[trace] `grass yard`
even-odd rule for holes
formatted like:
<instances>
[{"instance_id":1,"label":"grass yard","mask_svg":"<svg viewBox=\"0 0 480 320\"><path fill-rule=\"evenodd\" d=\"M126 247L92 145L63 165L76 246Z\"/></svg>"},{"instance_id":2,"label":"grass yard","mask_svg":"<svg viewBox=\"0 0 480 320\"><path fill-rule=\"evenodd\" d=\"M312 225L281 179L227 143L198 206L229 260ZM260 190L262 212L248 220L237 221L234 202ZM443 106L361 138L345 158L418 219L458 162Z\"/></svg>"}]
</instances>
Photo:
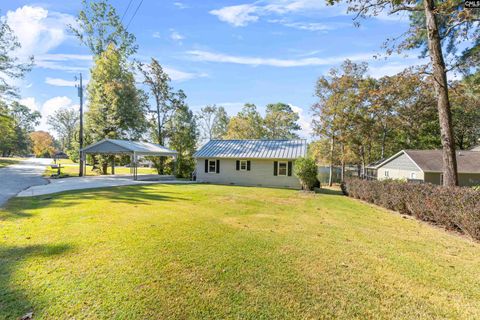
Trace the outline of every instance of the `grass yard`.
<instances>
[{"instance_id":1,"label":"grass yard","mask_svg":"<svg viewBox=\"0 0 480 320\"><path fill-rule=\"evenodd\" d=\"M78 163L75 163L70 160L66 159L62 159L56 161L61 164L61 173L62 177L78 177L79 171L79 167ZM157 174L157 170L155 168L151 168L140 167L138 170L138 174ZM119 166L115 168L115 174L131 174L129 167L123 167ZM87 165L86 169L87 176L94 176L101 174L97 171L92 171L92 166ZM58 170L47 167L44 173L44 176L49 177L53 174L57 174ZM108 169L108 174L111 174L111 166ZM52 162L53 165L53 159Z\"/></svg>"},{"instance_id":2,"label":"grass yard","mask_svg":"<svg viewBox=\"0 0 480 320\"><path fill-rule=\"evenodd\" d=\"M19 158L11 157L6 158L4 157L0 157L0 168L13 164L15 164L21 161L21 160L25 160L23 158Z\"/></svg>"},{"instance_id":3,"label":"grass yard","mask_svg":"<svg viewBox=\"0 0 480 320\"><path fill-rule=\"evenodd\" d=\"M35 319L188 319L316 319L323 318L360 319L480 319L480 244L417 221L335 194L310 195L288 190L191 184L134 186L99 190L77 191L58 195L13 199L0 214L0 318L15 319L33 310Z\"/></svg>"}]
</instances>

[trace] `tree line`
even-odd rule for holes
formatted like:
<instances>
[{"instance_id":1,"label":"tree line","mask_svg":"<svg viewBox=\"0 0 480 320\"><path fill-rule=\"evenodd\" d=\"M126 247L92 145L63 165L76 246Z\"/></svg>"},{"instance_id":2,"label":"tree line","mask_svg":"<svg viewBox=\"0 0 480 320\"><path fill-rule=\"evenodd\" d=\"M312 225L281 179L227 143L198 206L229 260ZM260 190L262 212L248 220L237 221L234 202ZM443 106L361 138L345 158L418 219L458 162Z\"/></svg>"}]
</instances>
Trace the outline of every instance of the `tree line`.
<instances>
[{"instance_id":1,"label":"tree line","mask_svg":"<svg viewBox=\"0 0 480 320\"><path fill-rule=\"evenodd\" d=\"M412 49L422 49L422 56L430 58L430 64L418 69L407 69L397 75L376 79L368 76L368 64L348 61L318 79L314 90L318 100L312 108L314 133L320 139L311 145L311 153L331 166L338 165L357 164L363 174L369 162L386 157L401 149L410 148L426 149L443 147L444 185L453 185L457 183L455 148L466 149L476 143L479 136L479 79L478 70L480 38L479 9L466 8L462 1L438 1L426 0L419 2L376 0L356 0L347 2L349 12L356 13L355 20L381 14L394 14L401 11L410 11L410 29L401 37L387 40L385 48L387 55ZM70 26L71 32L91 51L94 61L87 90L88 110L86 114L85 141L89 143L105 138L151 140L179 151L179 175L187 176L193 168L193 154L201 139L289 139L298 137L298 115L288 104L280 103L266 105L264 117L253 104L246 104L238 114L230 117L222 106L206 106L195 115L187 105L185 92L172 88L170 79L154 56L149 63L140 63L132 58L138 49L135 37L123 24L115 9L107 0L83 1L75 26ZM31 62L22 63L11 53L20 46L5 21L0 21L0 59L2 76L0 80L0 147L3 155L27 153L41 134L32 135L33 128L38 123L40 115L19 104L17 91L4 79L21 77L31 69ZM74 158L78 156L78 112L61 110L47 121L59 138L54 143ZM170 172L173 166L167 159L153 159L160 173ZM99 156L92 159L104 173L113 157ZM452 70L463 73L463 80L447 82L446 73ZM136 74L142 76L141 87L136 82ZM35 148L39 154L52 148ZM329 0L327 4L334 5L341 1Z\"/></svg>"},{"instance_id":2,"label":"tree line","mask_svg":"<svg viewBox=\"0 0 480 320\"><path fill-rule=\"evenodd\" d=\"M360 174L366 175L366 168L369 163L388 157L403 149L441 149L441 130L436 105L436 99L432 77L411 68L392 76L385 76L378 79L368 76L368 65L364 63L355 63L348 60L339 68L332 68L328 74L319 78L316 85L316 94L318 101L313 107L313 131L320 138L311 147L311 151L318 161L330 165L330 185L332 181L333 166L341 166L341 179L343 179L346 164L358 165ZM451 93L450 97L455 143L458 149L468 149L477 144L480 137L480 99L477 92L479 92L478 73L459 81L450 82Z\"/></svg>"}]
</instances>

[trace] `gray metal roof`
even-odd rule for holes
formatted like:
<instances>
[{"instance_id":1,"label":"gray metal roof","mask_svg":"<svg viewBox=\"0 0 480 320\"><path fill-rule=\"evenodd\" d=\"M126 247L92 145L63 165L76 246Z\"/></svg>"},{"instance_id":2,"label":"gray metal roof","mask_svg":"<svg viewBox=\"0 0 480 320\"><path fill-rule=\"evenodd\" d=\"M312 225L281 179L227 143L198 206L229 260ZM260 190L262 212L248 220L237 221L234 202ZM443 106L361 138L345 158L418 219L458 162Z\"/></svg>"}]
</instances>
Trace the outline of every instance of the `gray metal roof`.
<instances>
[{"instance_id":1,"label":"gray metal roof","mask_svg":"<svg viewBox=\"0 0 480 320\"><path fill-rule=\"evenodd\" d=\"M164 147L160 145L147 142L137 141L120 140L112 139L105 139L98 142L88 146L82 149L83 152L88 153L103 153L107 154L124 153L135 153L139 155L156 155L175 156L177 152Z\"/></svg>"},{"instance_id":2,"label":"gray metal roof","mask_svg":"<svg viewBox=\"0 0 480 320\"><path fill-rule=\"evenodd\" d=\"M294 159L305 156L307 152L307 140L299 139L297 140L211 140L205 144L202 148L195 153L194 157L199 158L238 158L274 159Z\"/></svg>"},{"instance_id":3,"label":"gray metal roof","mask_svg":"<svg viewBox=\"0 0 480 320\"><path fill-rule=\"evenodd\" d=\"M391 157L376 165L374 168L377 169L396 158L402 154L406 154L423 172L443 172L443 165L442 150L402 150ZM480 173L480 152L474 151L457 150L456 152L457 168L459 173Z\"/></svg>"}]
</instances>

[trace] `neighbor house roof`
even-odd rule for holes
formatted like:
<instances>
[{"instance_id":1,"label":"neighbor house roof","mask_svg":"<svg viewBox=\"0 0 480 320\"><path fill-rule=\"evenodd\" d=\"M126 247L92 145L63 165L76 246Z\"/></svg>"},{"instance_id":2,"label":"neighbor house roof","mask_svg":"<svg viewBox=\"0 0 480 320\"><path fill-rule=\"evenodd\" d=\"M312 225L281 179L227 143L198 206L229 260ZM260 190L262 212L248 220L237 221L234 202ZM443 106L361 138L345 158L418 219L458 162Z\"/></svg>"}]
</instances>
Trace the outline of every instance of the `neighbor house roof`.
<instances>
[{"instance_id":1,"label":"neighbor house roof","mask_svg":"<svg viewBox=\"0 0 480 320\"><path fill-rule=\"evenodd\" d=\"M105 139L98 142L88 146L82 149L83 152L88 153L102 153L107 154L130 153L134 153L140 155L148 155L157 156L161 155L168 156L175 156L177 152L164 147L158 144L151 143L147 142L137 141L120 140L112 139Z\"/></svg>"},{"instance_id":2,"label":"neighbor house roof","mask_svg":"<svg viewBox=\"0 0 480 320\"><path fill-rule=\"evenodd\" d=\"M294 159L305 156L307 152L307 140L299 139L297 140L211 140L205 144L202 148L195 153L194 157L199 158L246 158L269 159Z\"/></svg>"},{"instance_id":3,"label":"neighbor house roof","mask_svg":"<svg viewBox=\"0 0 480 320\"><path fill-rule=\"evenodd\" d=\"M396 158L402 154L406 154L423 172L443 172L443 165L442 150L403 150L375 166L376 170L377 169ZM459 173L480 173L480 152L474 151L456 151L457 167Z\"/></svg>"}]
</instances>

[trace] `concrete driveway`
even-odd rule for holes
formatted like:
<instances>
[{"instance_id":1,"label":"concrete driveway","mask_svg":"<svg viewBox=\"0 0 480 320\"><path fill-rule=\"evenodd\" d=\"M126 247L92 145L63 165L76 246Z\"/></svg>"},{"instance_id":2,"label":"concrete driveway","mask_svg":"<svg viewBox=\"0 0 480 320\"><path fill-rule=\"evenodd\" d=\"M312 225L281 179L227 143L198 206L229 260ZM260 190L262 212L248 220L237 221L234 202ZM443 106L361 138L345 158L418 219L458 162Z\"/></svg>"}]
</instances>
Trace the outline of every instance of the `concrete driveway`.
<instances>
[{"instance_id":1,"label":"concrete driveway","mask_svg":"<svg viewBox=\"0 0 480 320\"><path fill-rule=\"evenodd\" d=\"M21 191L35 185L43 185L49 182L41 176L45 170L46 166L52 162L52 159L32 158L20 162L20 163L8 166L0 169L0 207L4 205L10 198L15 196Z\"/></svg>"},{"instance_id":2,"label":"concrete driveway","mask_svg":"<svg viewBox=\"0 0 480 320\"><path fill-rule=\"evenodd\" d=\"M50 183L47 185L39 185L31 187L19 193L17 197L26 197L49 194L72 190L121 186L131 185L154 184L182 184L195 183L191 181L176 180L158 181L134 181L130 175L117 175L113 176L98 176L74 177L59 179L50 179Z\"/></svg>"}]
</instances>

